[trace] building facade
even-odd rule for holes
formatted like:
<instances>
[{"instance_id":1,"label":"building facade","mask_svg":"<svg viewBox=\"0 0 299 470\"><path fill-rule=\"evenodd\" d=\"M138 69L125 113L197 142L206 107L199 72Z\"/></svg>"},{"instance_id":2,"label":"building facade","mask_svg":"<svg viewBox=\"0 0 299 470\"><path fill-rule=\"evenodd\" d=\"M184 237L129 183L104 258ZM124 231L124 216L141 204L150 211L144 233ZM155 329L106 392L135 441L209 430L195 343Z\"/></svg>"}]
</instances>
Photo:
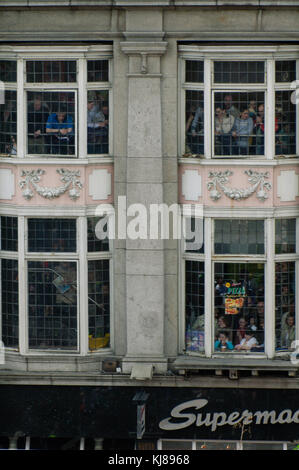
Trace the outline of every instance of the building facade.
<instances>
[{"instance_id":1,"label":"building facade","mask_svg":"<svg viewBox=\"0 0 299 470\"><path fill-rule=\"evenodd\" d=\"M299 439L298 373L299 185L299 29L299 6L297 1L258 1L82 0L3 0L0 6L0 109L1 323L2 341L0 374L1 440L3 447L35 448L97 448L222 449L292 448Z\"/></svg>"}]
</instances>

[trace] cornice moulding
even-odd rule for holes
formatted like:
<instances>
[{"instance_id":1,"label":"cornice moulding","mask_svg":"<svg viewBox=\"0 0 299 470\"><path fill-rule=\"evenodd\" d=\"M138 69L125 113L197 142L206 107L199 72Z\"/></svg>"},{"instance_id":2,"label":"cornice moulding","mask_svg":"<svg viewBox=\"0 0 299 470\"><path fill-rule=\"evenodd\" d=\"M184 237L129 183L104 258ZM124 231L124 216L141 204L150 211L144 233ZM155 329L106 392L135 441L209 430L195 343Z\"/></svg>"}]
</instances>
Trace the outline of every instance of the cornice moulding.
<instances>
[{"instance_id":1,"label":"cornice moulding","mask_svg":"<svg viewBox=\"0 0 299 470\"><path fill-rule=\"evenodd\" d=\"M167 46L167 42L161 41L157 42L153 41L129 41L120 43L121 49L125 54L132 55L136 54L138 55L144 53L150 55L163 55L166 51Z\"/></svg>"}]
</instances>

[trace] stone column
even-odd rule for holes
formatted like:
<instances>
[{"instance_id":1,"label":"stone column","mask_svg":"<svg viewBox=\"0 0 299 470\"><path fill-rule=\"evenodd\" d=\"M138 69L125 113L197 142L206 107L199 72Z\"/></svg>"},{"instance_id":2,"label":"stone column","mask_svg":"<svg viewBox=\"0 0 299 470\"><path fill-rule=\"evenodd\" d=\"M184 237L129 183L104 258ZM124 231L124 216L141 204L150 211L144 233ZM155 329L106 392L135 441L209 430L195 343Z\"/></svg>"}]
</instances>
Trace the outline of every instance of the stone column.
<instances>
[{"instance_id":1,"label":"stone column","mask_svg":"<svg viewBox=\"0 0 299 470\"><path fill-rule=\"evenodd\" d=\"M165 53L167 45L163 40L163 33L124 33L127 40L121 43L121 50L128 55L129 64L128 71L128 120L126 186L127 210L133 204L142 204L142 210L147 216L146 232L148 237L144 239L134 239L126 237L126 300L127 322L127 354L123 362L123 372L130 372L135 363L153 364L155 372L164 372L167 366L164 354L164 257L163 240L159 239L153 240L149 239L150 225L149 215L151 204L163 204L163 185L161 91L160 57ZM128 221L140 216L140 207L135 206L137 212Z\"/></svg>"}]
</instances>

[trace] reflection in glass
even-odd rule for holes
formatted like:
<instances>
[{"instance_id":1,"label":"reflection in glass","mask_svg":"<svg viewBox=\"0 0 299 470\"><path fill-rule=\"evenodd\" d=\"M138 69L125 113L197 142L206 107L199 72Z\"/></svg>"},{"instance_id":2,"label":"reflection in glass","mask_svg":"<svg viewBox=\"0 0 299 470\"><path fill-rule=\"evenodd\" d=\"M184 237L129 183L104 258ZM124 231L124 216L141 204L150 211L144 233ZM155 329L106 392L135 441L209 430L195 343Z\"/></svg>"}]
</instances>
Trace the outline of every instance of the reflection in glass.
<instances>
[{"instance_id":1,"label":"reflection in glass","mask_svg":"<svg viewBox=\"0 0 299 470\"><path fill-rule=\"evenodd\" d=\"M77 271L75 262L55 262L45 261L41 262L31 261L28 264L28 308L29 330L29 347L35 349L71 349L73 350L77 348Z\"/></svg>"},{"instance_id":2,"label":"reflection in glass","mask_svg":"<svg viewBox=\"0 0 299 470\"><path fill-rule=\"evenodd\" d=\"M228 351L241 352L264 352L264 264L242 263L215 263L215 297L214 301L215 311L215 351L228 352Z\"/></svg>"}]
</instances>

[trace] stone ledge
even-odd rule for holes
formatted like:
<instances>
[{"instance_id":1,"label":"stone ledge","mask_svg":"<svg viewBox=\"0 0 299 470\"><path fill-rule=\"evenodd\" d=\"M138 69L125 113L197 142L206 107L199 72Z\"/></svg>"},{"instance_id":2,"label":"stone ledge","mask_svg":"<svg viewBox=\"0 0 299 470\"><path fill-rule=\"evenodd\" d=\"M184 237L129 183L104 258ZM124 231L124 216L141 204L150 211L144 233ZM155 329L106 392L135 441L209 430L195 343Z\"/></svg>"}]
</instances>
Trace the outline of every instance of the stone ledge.
<instances>
[{"instance_id":1,"label":"stone ledge","mask_svg":"<svg viewBox=\"0 0 299 470\"><path fill-rule=\"evenodd\" d=\"M119 373L109 374L111 373L79 372L21 372L2 370L0 373L0 385L29 385L40 386L44 385L63 386L74 386L141 387L152 387L199 388L204 388L263 389L295 389L299 390L299 378L294 377L290 378L286 377L241 377L237 380L232 380L223 376L180 376L170 373L162 375L153 376L151 380L142 381L130 379L129 375Z\"/></svg>"},{"instance_id":2,"label":"stone ledge","mask_svg":"<svg viewBox=\"0 0 299 470\"><path fill-rule=\"evenodd\" d=\"M182 356L177 358L172 364L174 370L229 370L233 369L240 370L245 370L274 371L299 371L299 365L295 365L286 357L283 359L278 357L272 360L264 358L234 357L230 356L228 357L216 357L208 358L197 356Z\"/></svg>"},{"instance_id":3,"label":"stone ledge","mask_svg":"<svg viewBox=\"0 0 299 470\"><path fill-rule=\"evenodd\" d=\"M1 0L0 8L9 6L14 7L77 7L81 6L88 7L172 7L205 7L218 6L232 7L236 6L253 7L261 7L268 6L273 7L298 6L298 2L295 0Z\"/></svg>"}]
</instances>

